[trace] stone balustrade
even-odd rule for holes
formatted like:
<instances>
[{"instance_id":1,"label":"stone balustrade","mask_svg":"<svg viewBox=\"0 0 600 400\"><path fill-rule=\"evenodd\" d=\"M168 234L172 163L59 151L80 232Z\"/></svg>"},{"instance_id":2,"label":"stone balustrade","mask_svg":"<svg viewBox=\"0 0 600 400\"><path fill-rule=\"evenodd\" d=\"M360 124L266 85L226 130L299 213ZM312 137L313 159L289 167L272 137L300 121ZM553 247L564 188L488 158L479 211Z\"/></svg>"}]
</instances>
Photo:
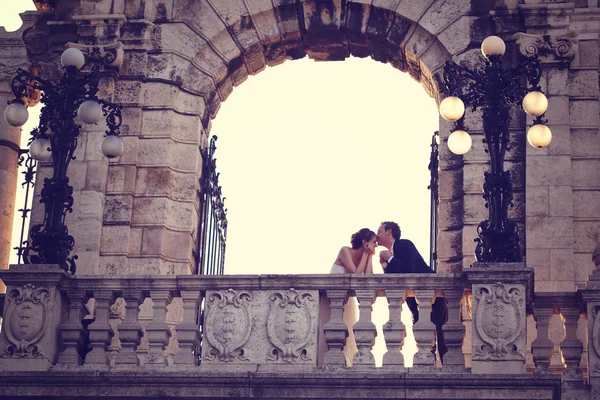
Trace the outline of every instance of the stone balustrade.
<instances>
[{"instance_id":1,"label":"stone balustrade","mask_svg":"<svg viewBox=\"0 0 600 400\"><path fill-rule=\"evenodd\" d=\"M563 398L583 398L591 392L587 368L580 366L584 345L577 335L577 325L586 322L579 317L585 306L579 293L532 293L531 273L517 264L497 269L475 264L470 270L460 274L347 275L119 276L69 276L53 265L18 265L0 273L7 287L0 338L0 372L31 371L55 374L65 371L117 371L154 374L158 373L233 374L344 374L355 372L360 374L440 376L471 376L479 373L484 380L495 374L535 377L533 385L549 385L555 393L558 377ZM406 361L403 349L407 328L399 317L407 297L417 297L420 317L412 328L417 349L411 363ZM377 298L388 304L389 316L382 329L386 349L380 367L376 367L373 347L377 331L372 315L372 306ZM561 313L566 335L559 345L565 368L557 376L549 367L554 345L548 336L550 318ZM349 332L343 318L343 307L351 295L358 300L359 317L353 327L357 348L350 368L343 352ZM447 351L441 364L431 352L437 333L429 314L436 299L447 306L447 317L442 327ZM530 375L525 373L527 313L533 314L537 324L537 337L530 345L536 370ZM594 303L596 289L593 285L580 293ZM462 346L471 342L473 361L470 367ZM588 336L595 337L596 325L595 321Z\"/></svg>"}]
</instances>

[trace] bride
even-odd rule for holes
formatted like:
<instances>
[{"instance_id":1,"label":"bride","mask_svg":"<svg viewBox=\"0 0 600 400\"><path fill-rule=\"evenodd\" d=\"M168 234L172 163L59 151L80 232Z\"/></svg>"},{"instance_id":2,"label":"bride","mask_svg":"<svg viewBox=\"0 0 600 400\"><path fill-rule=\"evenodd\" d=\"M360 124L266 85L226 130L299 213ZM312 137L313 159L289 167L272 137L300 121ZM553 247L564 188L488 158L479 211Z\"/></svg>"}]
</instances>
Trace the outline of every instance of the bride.
<instances>
[{"instance_id":1,"label":"bride","mask_svg":"<svg viewBox=\"0 0 600 400\"><path fill-rule=\"evenodd\" d=\"M330 272L332 274L372 274L372 257L377 246L375 233L367 228L363 228L351 236L351 247L345 246L341 248ZM344 349L344 353L346 360L346 366L351 367L354 354L357 352L357 348L353 331L353 326L358 320L357 305L356 298L350 297L344 306L343 311L343 320L348 328L349 334Z\"/></svg>"}]
</instances>

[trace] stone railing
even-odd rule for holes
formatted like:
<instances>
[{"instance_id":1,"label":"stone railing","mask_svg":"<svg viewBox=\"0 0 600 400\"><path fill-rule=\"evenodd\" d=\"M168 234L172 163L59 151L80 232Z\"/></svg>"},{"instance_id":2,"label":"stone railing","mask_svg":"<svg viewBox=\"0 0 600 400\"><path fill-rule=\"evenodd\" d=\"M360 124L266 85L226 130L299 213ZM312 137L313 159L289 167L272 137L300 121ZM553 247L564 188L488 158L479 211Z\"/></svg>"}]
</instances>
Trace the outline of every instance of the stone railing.
<instances>
[{"instance_id":1,"label":"stone railing","mask_svg":"<svg viewBox=\"0 0 600 400\"><path fill-rule=\"evenodd\" d=\"M590 349L590 373L580 366L584 344L577 337L576 327L586 298L588 316L593 313L593 325L589 329L589 338L597 338L595 316L600 306L600 290L591 285L580 293L532 294L533 272L520 264L475 264L472 268L460 274L409 274L358 276L353 275L143 276L69 276L56 266L48 265L13 266L0 274L7 287L0 338L0 371L47 371L54 374L64 371L128 371L153 374L183 371L210 374L268 373L275 374L345 373L414 374L448 374L454 376L513 374L532 377L534 385L547 385L551 393L556 393L556 384L562 380L562 392L588 396L594 385L599 355ZM400 311L407 297L414 297L419 301L420 317L412 329L417 348L411 366L407 368L402 350L407 330L400 318ZM550 318L559 313L563 316L566 335L560 346L564 365L561 378L549 369L554 345L547 337ZM377 298L385 298L390 318L381 326L386 347L381 367L376 368L372 349L377 332L372 316L372 306ZM350 295L358 300L359 316L353 327L357 348L351 368L347 368L343 350L349 333L343 318L343 307ZM439 297L447 307L447 319L442 327L447 351L441 365L431 351L436 335L436 327L429 317L431 306ZM526 375L527 314L533 314L537 325L537 337L531 344L535 372Z\"/></svg>"}]
</instances>

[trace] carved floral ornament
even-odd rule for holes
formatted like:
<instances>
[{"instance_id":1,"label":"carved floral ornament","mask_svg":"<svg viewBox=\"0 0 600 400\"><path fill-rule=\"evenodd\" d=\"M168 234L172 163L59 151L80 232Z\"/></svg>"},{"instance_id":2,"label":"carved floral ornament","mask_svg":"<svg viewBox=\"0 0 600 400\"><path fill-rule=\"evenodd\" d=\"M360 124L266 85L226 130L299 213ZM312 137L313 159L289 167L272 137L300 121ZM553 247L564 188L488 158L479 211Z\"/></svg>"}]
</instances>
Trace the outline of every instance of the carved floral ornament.
<instances>
[{"instance_id":1,"label":"carved floral ornament","mask_svg":"<svg viewBox=\"0 0 600 400\"><path fill-rule=\"evenodd\" d=\"M520 360L525 358L524 349L520 347L518 341L524 332L524 318L522 312L524 297L521 289L501 284L479 287L473 294L477 302L473 325L482 342L477 345L473 356L479 359L516 359Z\"/></svg>"},{"instance_id":2,"label":"carved floral ornament","mask_svg":"<svg viewBox=\"0 0 600 400\"><path fill-rule=\"evenodd\" d=\"M578 43L577 38L578 34L575 32L570 32L564 35L548 35L550 34L540 35L521 33L515 33L516 44L519 45L519 50L522 55L529 57L553 56L557 60L565 60L570 61L574 58Z\"/></svg>"},{"instance_id":3,"label":"carved floral ornament","mask_svg":"<svg viewBox=\"0 0 600 400\"><path fill-rule=\"evenodd\" d=\"M298 293L294 288L290 288L287 292L275 292L269 297L270 303L270 310L267 322L267 330L268 338L275 347L272 349L268 359L273 360L280 358L284 361L289 362L293 362L299 358L306 361L310 360L304 347L307 345L313 332L313 315L308 303L314 301L312 294L306 292L302 293Z\"/></svg>"},{"instance_id":4,"label":"carved floral ornament","mask_svg":"<svg viewBox=\"0 0 600 400\"><path fill-rule=\"evenodd\" d=\"M48 305L51 299L51 295L48 289L44 288L38 288L28 283L21 288L16 288L10 291L7 295L6 321L3 325L6 336L9 342L2 357L9 358L15 356L22 358L36 358L42 356L36 344L42 337L46 331L48 315Z\"/></svg>"},{"instance_id":5,"label":"carved floral ornament","mask_svg":"<svg viewBox=\"0 0 600 400\"><path fill-rule=\"evenodd\" d=\"M209 361L213 361L217 360L227 362L231 362L237 359L244 361L248 360L243 347L247 342L250 337L252 326L251 310L249 302L254 298L248 291L236 291L231 288L226 291L211 293L208 297L206 321L204 325L206 330L206 338L211 347L207 350L207 354L204 358Z\"/></svg>"}]
</instances>

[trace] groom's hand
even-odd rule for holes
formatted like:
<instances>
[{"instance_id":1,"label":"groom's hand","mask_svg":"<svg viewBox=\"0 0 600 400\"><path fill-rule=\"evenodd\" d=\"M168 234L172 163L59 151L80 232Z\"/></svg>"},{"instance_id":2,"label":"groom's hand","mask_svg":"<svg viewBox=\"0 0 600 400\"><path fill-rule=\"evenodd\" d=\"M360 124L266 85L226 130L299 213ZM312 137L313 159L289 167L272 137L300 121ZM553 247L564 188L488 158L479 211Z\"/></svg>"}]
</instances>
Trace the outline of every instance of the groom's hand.
<instances>
[{"instance_id":1,"label":"groom's hand","mask_svg":"<svg viewBox=\"0 0 600 400\"><path fill-rule=\"evenodd\" d=\"M391 251L387 250L385 250L380 252L380 260L387 262L392 256L393 255Z\"/></svg>"}]
</instances>

